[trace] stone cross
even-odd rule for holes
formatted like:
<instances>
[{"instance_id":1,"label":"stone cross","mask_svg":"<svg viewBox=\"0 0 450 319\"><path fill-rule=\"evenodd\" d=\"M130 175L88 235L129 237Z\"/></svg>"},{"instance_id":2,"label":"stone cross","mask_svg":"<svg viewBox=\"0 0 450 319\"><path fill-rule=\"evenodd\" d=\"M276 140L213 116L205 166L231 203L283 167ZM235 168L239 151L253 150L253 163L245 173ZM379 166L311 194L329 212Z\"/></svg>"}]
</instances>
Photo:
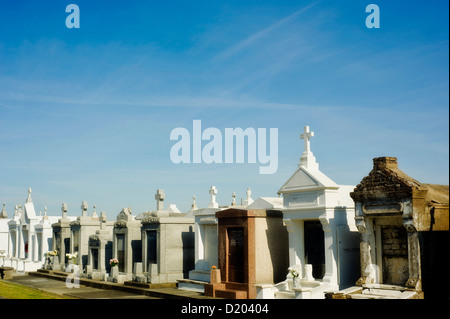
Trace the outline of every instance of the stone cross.
<instances>
[{"instance_id":1,"label":"stone cross","mask_svg":"<svg viewBox=\"0 0 450 319\"><path fill-rule=\"evenodd\" d=\"M6 205L4 201L3 204L3 206L2 211L0 217L1 218L8 218L5 208Z\"/></svg>"},{"instance_id":2,"label":"stone cross","mask_svg":"<svg viewBox=\"0 0 450 319\"><path fill-rule=\"evenodd\" d=\"M310 139L314 136L314 132L310 131L309 126L305 126L304 129L304 133L300 135L300 139L304 139L305 145L305 150L300 158L299 168L300 166L309 170L318 170L318 164L313 154L310 149Z\"/></svg>"},{"instance_id":3,"label":"stone cross","mask_svg":"<svg viewBox=\"0 0 450 319\"><path fill-rule=\"evenodd\" d=\"M87 216L87 212L88 206L86 201L82 201L81 210L82 208L82 216Z\"/></svg>"},{"instance_id":4,"label":"stone cross","mask_svg":"<svg viewBox=\"0 0 450 319\"><path fill-rule=\"evenodd\" d=\"M62 213L62 217L65 218L67 218L67 215L68 207L66 203L63 203L61 209Z\"/></svg>"},{"instance_id":5,"label":"stone cross","mask_svg":"<svg viewBox=\"0 0 450 319\"><path fill-rule=\"evenodd\" d=\"M157 204L157 211L160 211L164 209L164 203L165 195L163 189L158 189L156 194L155 197Z\"/></svg>"},{"instance_id":6,"label":"stone cross","mask_svg":"<svg viewBox=\"0 0 450 319\"><path fill-rule=\"evenodd\" d=\"M191 205L191 209L193 210L197 210L198 208L196 204L196 197L195 195L191 198L193 198L193 204Z\"/></svg>"},{"instance_id":7,"label":"stone cross","mask_svg":"<svg viewBox=\"0 0 450 319\"><path fill-rule=\"evenodd\" d=\"M100 229L104 229L106 228L106 224L107 218L106 212L101 212L100 215L100 219L99 217L100 223Z\"/></svg>"},{"instance_id":8,"label":"stone cross","mask_svg":"<svg viewBox=\"0 0 450 319\"><path fill-rule=\"evenodd\" d=\"M305 152L310 152L310 138L314 136L314 132L312 131L310 131L309 126L305 126L304 129L304 133L299 136L301 137L299 138L304 139L305 145Z\"/></svg>"},{"instance_id":9,"label":"stone cross","mask_svg":"<svg viewBox=\"0 0 450 319\"><path fill-rule=\"evenodd\" d=\"M216 201L216 196L218 192L215 186L211 186L210 190L209 191L210 197L211 195L211 200L209 204L208 203L208 208L218 208L218 203Z\"/></svg>"},{"instance_id":10,"label":"stone cross","mask_svg":"<svg viewBox=\"0 0 450 319\"><path fill-rule=\"evenodd\" d=\"M96 206L94 203L93 208L92 218L98 218L98 216L96 212Z\"/></svg>"},{"instance_id":11,"label":"stone cross","mask_svg":"<svg viewBox=\"0 0 450 319\"><path fill-rule=\"evenodd\" d=\"M252 192L250 188L247 188L246 193L247 197L243 204L245 206L247 206L253 203L253 199L251 197Z\"/></svg>"},{"instance_id":12,"label":"stone cross","mask_svg":"<svg viewBox=\"0 0 450 319\"><path fill-rule=\"evenodd\" d=\"M27 203L33 202L32 201L31 196L31 192L32 192L31 188L28 188L28 196L26 202Z\"/></svg>"}]
</instances>

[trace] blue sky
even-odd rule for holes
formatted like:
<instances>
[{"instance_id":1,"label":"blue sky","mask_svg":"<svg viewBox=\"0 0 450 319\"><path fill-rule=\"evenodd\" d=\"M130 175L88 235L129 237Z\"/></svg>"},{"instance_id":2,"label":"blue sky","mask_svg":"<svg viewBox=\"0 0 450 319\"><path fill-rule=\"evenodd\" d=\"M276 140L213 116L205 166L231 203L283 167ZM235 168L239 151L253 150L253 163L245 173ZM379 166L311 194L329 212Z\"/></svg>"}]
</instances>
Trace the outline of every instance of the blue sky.
<instances>
[{"instance_id":1,"label":"blue sky","mask_svg":"<svg viewBox=\"0 0 450 319\"><path fill-rule=\"evenodd\" d=\"M33 199L39 212L46 204L49 215L59 215L62 202L68 203L70 215L79 215L82 200L114 219L123 207L131 206L135 214L155 208L154 194L159 187L165 190L167 204L174 203L183 211L188 211L195 193L198 206L205 207L209 200L208 190L211 185L217 186L219 205L231 204L231 193L236 192L238 202L249 186L254 198L274 195L296 168L304 146L299 136L306 124L316 133L310 144L323 172L339 184L356 185L371 169L373 156L396 156L403 171L421 182L448 184L449 148L449 64L448 1L349 1L132 1L11 1L0 1L0 202L6 202L8 215L12 216L14 204L25 202L28 186L33 189ZM170 131L179 126L192 131L193 119L201 119L203 128L278 128L279 165L276 175L259 175L258 164L173 164L170 160ZM380 7L381 28L367 29L365 7L372 2ZM72 2L80 7L80 29L67 29L65 7Z\"/></svg>"}]
</instances>

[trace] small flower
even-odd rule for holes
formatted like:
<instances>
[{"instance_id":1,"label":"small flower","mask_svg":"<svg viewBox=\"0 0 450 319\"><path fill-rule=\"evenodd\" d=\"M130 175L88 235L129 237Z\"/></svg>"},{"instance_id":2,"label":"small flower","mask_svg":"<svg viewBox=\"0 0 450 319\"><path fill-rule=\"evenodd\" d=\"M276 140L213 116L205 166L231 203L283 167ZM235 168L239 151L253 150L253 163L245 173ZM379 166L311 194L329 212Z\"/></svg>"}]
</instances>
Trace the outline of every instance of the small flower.
<instances>
[{"instance_id":1,"label":"small flower","mask_svg":"<svg viewBox=\"0 0 450 319\"><path fill-rule=\"evenodd\" d=\"M47 256L56 256L58 255L58 251L56 250L52 250L54 251L49 251L44 254Z\"/></svg>"},{"instance_id":2,"label":"small flower","mask_svg":"<svg viewBox=\"0 0 450 319\"><path fill-rule=\"evenodd\" d=\"M110 262L110 266L115 267L113 266L117 266L119 263L118 259L114 258L112 259L110 259L109 264Z\"/></svg>"},{"instance_id":3,"label":"small flower","mask_svg":"<svg viewBox=\"0 0 450 319\"><path fill-rule=\"evenodd\" d=\"M299 277L301 274L302 270L301 266L297 264L297 265L292 266L288 268L289 273L295 278L295 277Z\"/></svg>"},{"instance_id":4,"label":"small flower","mask_svg":"<svg viewBox=\"0 0 450 319\"><path fill-rule=\"evenodd\" d=\"M214 265L213 264L212 269L216 269L218 268Z\"/></svg>"}]
</instances>

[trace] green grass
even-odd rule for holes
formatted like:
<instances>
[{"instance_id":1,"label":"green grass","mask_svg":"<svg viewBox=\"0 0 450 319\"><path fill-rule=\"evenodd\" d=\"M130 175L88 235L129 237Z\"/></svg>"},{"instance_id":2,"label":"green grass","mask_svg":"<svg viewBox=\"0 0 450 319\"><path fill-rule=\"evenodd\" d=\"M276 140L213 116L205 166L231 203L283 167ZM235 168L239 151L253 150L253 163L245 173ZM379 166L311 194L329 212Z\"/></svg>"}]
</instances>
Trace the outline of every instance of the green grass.
<instances>
[{"instance_id":1,"label":"green grass","mask_svg":"<svg viewBox=\"0 0 450 319\"><path fill-rule=\"evenodd\" d=\"M6 281L0 280L0 296L7 299L73 299L73 298L66 296L56 294L47 292L34 288Z\"/></svg>"}]
</instances>

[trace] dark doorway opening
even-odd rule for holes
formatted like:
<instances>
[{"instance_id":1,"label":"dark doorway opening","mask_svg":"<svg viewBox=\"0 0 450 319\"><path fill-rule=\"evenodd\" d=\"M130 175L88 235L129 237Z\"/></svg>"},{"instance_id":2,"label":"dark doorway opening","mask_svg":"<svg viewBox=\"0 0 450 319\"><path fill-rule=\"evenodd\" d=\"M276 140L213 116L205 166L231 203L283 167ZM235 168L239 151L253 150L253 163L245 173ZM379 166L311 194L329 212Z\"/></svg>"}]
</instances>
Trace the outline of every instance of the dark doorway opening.
<instances>
[{"instance_id":1,"label":"dark doorway opening","mask_svg":"<svg viewBox=\"0 0 450 319\"><path fill-rule=\"evenodd\" d=\"M240 283L244 283L244 228L240 227L233 227L227 229L228 241L228 281Z\"/></svg>"},{"instance_id":2,"label":"dark doorway opening","mask_svg":"<svg viewBox=\"0 0 450 319\"><path fill-rule=\"evenodd\" d=\"M305 264L311 264L313 269L313 277L316 279L322 279L325 274L325 255L324 232L320 221L304 221L304 231L305 253Z\"/></svg>"}]
</instances>

